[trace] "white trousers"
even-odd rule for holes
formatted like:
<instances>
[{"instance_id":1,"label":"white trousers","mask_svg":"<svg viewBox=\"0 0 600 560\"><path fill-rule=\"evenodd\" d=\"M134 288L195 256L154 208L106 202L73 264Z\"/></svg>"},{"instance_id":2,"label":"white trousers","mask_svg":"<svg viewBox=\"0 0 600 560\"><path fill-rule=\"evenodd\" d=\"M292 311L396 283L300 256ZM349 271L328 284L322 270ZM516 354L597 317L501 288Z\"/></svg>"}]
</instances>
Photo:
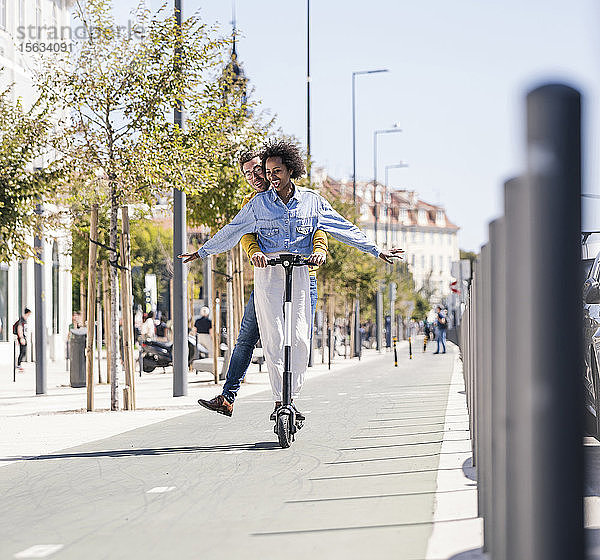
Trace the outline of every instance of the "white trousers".
<instances>
[{"instance_id":1,"label":"white trousers","mask_svg":"<svg viewBox=\"0 0 600 560\"><path fill-rule=\"evenodd\" d=\"M285 271L281 265L254 268L254 295L255 307L259 329L274 400L282 401L284 358L284 333ZM311 321L310 316L311 311L308 266L293 267L292 285L291 328L291 351L292 397L297 396L301 389L308 364L310 338L309 333ZM279 254L268 254L267 258L273 258Z\"/></svg>"}]
</instances>

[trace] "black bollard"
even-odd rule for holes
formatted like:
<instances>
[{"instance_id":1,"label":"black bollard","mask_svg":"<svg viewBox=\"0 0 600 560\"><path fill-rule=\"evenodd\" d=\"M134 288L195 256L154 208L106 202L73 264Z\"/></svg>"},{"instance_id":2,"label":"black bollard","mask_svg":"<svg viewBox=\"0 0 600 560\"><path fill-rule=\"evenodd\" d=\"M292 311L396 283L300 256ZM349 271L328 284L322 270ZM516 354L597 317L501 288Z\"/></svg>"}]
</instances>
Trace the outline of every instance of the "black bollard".
<instances>
[{"instance_id":1,"label":"black bollard","mask_svg":"<svg viewBox=\"0 0 600 560\"><path fill-rule=\"evenodd\" d=\"M409 359L412 359L412 338L410 335L408 339L409 343Z\"/></svg>"},{"instance_id":2,"label":"black bollard","mask_svg":"<svg viewBox=\"0 0 600 560\"><path fill-rule=\"evenodd\" d=\"M507 309L507 324L523 326L520 333L514 328L507 329L508 417L508 473L507 510L509 514L506 540L509 559L555 560L584 558L582 421L584 406L582 395L582 312L580 274L581 121L579 92L569 87L553 84L538 88L527 95L527 176L517 191L512 212L507 208L507 254L510 255L507 280L511 295ZM546 322L541 329L535 328L541 313L550 303L555 320ZM511 397L518 391L517 400Z\"/></svg>"},{"instance_id":3,"label":"black bollard","mask_svg":"<svg viewBox=\"0 0 600 560\"><path fill-rule=\"evenodd\" d=\"M394 359L394 364L396 368L398 365L397 349L396 346L397 338L395 337L393 337L393 341Z\"/></svg>"}]
</instances>

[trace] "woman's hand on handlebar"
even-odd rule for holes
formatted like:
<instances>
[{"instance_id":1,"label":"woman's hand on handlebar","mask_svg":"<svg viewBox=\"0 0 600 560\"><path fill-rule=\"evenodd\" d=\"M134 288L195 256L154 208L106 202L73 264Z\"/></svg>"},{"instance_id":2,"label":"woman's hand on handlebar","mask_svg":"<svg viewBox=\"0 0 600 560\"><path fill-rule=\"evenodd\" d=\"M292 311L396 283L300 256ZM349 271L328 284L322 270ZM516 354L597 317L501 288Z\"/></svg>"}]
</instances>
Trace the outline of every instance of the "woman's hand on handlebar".
<instances>
[{"instance_id":1,"label":"woman's hand on handlebar","mask_svg":"<svg viewBox=\"0 0 600 560\"><path fill-rule=\"evenodd\" d=\"M307 263L319 266L325 263L326 259L326 254L322 252L318 251L317 252L313 252L306 260Z\"/></svg>"},{"instance_id":2,"label":"woman's hand on handlebar","mask_svg":"<svg viewBox=\"0 0 600 560\"><path fill-rule=\"evenodd\" d=\"M379 254L379 258L390 264L393 264L393 259L395 258L402 259L402 255L404 252L404 250L397 248L393 248L387 251L383 251Z\"/></svg>"},{"instance_id":3,"label":"woman's hand on handlebar","mask_svg":"<svg viewBox=\"0 0 600 560\"><path fill-rule=\"evenodd\" d=\"M267 259L263 252L257 251L258 252L254 253L250 259L250 262L256 267L261 268L265 268L267 265Z\"/></svg>"}]
</instances>

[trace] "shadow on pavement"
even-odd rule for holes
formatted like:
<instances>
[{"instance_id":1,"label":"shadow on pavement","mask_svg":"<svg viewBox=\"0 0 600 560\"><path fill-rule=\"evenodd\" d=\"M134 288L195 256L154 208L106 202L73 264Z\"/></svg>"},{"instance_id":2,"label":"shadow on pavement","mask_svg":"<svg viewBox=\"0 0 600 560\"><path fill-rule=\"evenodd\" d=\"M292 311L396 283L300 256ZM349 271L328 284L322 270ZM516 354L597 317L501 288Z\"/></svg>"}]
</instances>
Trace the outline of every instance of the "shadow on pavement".
<instances>
[{"instance_id":1,"label":"shadow on pavement","mask_svg":"<svg viewBox=\"0 0 600 560\"><path fill-rule=\"evenodd\" d=\"M280 448L279 443L272 441L267 442L259 442L252 444L238 444L206 446L190 446L172 447L129 449L111 450L87 452L61 453L57 453L35 456L26 456L8 457L0 458L0 462L24 460L30 460L35 461L53 459L86 458L111 457L152 456L156 456L170 454L195 453L233 452L256 451L266 451Z\"/></svg>"},{"instance_id":2,"label":"shadow on pavement","mask_svg":"<svg viewBox=\"0 0 600 560\"><path fill-rule=\"evenodd\" d=\"M483 560L487 558L487 557L483 552L481 548L477 548L479 549L474 549L462 552L449 558L448 560Z\"/></svg>"}]
</instances>

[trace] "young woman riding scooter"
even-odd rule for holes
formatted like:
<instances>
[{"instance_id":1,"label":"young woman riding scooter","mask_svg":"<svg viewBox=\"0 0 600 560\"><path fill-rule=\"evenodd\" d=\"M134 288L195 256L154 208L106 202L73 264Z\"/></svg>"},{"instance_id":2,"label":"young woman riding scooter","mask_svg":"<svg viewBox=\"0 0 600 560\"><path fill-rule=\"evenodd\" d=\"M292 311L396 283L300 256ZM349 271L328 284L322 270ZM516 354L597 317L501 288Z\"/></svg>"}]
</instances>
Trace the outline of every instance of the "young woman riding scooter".
<instances>
[{"instance_id":1,"label":"young woman riding scooter","mask_svg":"<svg viewBox=\"0 0 600 560\"><path fill-rule=\"evenodd\" d=\"M396 249L382 251L358 228L335 211L328 202L315 191L297 186L292 181L306 173L300 150L292 142L281 140L268 143L261 154L267 180L271 183L271 188L258 194L245 205L229 224L223 227L196 252L179 255L187 262L229 250L236 245L244 233L256 233L261 252L253 255L255 289L255 307L275 404L275 414L282 401L284 353L284 314L285 270L279 266L267 266L267 259L276 259L283 254L303 255L308 263L321 264L324 255L312 255L312 238L316 229L321 229L343 242L390 263L393 258L400 258L404 250ZM300 393L308 362L310 318L309 280L307 266L294 266L291 303L291 317L294 327L291 334L292 357L290 366L292 399Z\"/></svg>"}]
</instances>

